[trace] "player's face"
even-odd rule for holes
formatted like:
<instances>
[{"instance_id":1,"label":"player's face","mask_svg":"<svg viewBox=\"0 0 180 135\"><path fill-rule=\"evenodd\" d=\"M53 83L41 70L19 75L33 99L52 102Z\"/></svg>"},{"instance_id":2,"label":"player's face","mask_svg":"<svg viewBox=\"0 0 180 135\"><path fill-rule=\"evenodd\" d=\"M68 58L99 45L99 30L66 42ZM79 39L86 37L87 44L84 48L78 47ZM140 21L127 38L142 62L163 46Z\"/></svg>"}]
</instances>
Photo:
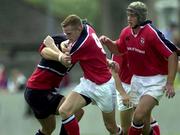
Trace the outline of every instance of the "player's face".
<instances>
[{"instance_id":1,"label":"player's face","mask_svg":"<svg viewBox=\"0 0 180 135\"><path fill-rule=\"evenodd\" d=\"M137 25L138 21L136 14L135 14L131 12L127 12L127 17L128 25L132 28Z\"/></svg>"},{"instance_id":2,"label":"player's face","mask_svg":"<svg viewBox=\"0 0 180 135\"><path fill-rule=\"evenodd\" d=\"M81 32L77 27L73 27L69 25L69 26L64 27L62 28L64 33L67 37L67 40L68 38L70 43L74 43L78 38L80 36Z\"/></svg>"}]
</instances>

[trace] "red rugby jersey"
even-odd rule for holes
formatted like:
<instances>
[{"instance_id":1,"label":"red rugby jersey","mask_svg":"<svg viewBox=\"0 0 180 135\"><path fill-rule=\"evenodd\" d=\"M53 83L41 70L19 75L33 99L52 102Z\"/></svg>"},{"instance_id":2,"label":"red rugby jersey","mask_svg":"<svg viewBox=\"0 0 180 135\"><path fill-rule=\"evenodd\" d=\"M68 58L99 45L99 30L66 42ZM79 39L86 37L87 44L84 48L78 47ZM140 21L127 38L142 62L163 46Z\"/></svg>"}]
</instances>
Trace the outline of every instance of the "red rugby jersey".
<instances>
[{"instance_id":1,"label":"red rugby jersey","mask_svg":"<svg viewBox=\"0 0 180 135\"><path fill-rule=\"evenodd\" d=\"M112 60L117 62L119 65L120 69L118 75L119 73L119 78L120 78L122 82L129 84L131 83L131 79L133 74L131 72L129 66L127 55L127 53L123 54L125 55L114 55L112 56Z\"/></svg>"},{"instance_id":2,"label":"red rugby jersey","mask_svg":"<svg viewBox=\"0 0 180 135\"><path fill-rule=\"evenodd\" d=\"M37 67L29 78L27 82L27 87L36 90L49 90L54 88L58 88L62 79L66 73L68 73L71 68L72 67L68 68L66 67L59 62L57 61L49 60L42 58ZM66 40L65 35L61 34L51 37L54 39L55 43L59 49L59 46L61 42ZM45 46L43 43L40 46L39 51L40 53Z\"/></svg>"},{"instance_id":3,"label":"red rugby jersey","mask_svg":"<svg viewBox=\"0 0 180 135\"><path fill-rule=\"evenodd\" d=\"M56 74L55 73L45 69L37 68L36 68L32 75L29 78L26 85L27 85L28 88L39 90L49 90L53 88L59 88L60 83L63 77Z\"/></svg>"},{"instance_id":4,"label":"red rugby jersey","mask_svg":"<svg viewBox=\"0 0 180 135\"><path fill-rule=\"evenodd\" d=\"M72 62L73 64L77 62L79 62L84 74L84 77L88 79L97 84L102 84L106 82L111 78L111 74L108 67L106 57L106 55L101 44L92 27L86 24L84 24L84 27L82 32L78 40L72 45L71 52Z\"/></svg>"},{"instance_id":5,"label":"red rugby jersey","mask_svg":"<svg viewBox=\"0 0 180 135\"><path fill-rule=\"evenodd\" d=\"M172 52L176 50L176 47L169 41L164 37L162 33L153 26L152 27L151 22L147 21L145 25L140 28L139 32L135 35L133 34L132 30L129 26L123 29L120 36L119 40L117 42L118 47L120 52L128 52L129 64L130 67L133 74L141 76L148 76L160 74L165 75L168 73L168 60L167 62L168 57L172 54Z\"/></svg>"}]
</instances>

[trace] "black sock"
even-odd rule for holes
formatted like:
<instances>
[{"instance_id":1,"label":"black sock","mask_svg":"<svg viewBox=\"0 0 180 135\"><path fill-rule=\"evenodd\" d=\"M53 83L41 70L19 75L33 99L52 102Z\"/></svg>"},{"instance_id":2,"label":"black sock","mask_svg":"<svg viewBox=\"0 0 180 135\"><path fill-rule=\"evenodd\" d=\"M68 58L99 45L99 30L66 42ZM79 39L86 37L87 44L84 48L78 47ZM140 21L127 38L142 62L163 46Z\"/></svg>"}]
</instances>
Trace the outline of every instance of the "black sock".
<instances>
[{"instance_id":1,"label":"black sock","mask_svg":"<svg viewBox=\"0 0 180 135\"><path fill-rule=\"evenodd\" d=\"M150 123L152 125L158 122L155 120Z\"/></svg>"},{"instance_id":2,"label":"black sock","mask_svg":"<svg viewBox=\"0 0 180 135\"><path fill-rule=\"evenodd\" d=\"M38 132L34 135L44 135L39 129Z\"/></svg>"},{"instance_id":3,"label":"black sock","mask_svg":"<svg viewBox=\"0 0 180 135\"><path fill-rule=\"evenodd\" d=\"M138 124L133 122L132 125L133 127L138 128L143 128L144 124Z\"/></svg>"},{"instance_id":4,"label":"black sock","mask_svg":"<svg viewBox=\"0 0 180 135\"><path fill-rule=\"evenodd\" d=\"M63 124L62 123L59 135L68 135L65 129Z\"/></svg>"}]
</instances>

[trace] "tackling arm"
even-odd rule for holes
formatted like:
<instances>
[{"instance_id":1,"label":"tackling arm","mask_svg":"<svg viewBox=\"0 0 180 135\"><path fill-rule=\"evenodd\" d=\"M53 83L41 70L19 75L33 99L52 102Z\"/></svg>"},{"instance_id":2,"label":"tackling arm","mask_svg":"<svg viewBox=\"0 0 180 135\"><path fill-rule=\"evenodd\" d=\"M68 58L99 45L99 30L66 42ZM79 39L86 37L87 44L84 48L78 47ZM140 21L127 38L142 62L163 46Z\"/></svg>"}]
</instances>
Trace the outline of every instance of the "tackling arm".
<instances>
[{"instance_id":1,"label":"tackling arm","mask_svg":"<svg viewBox=\"0 0 180 135\"><path fill-rule=\"evenodd\" d=\"M61 59L63 54L57 47L54 42L53 38L48 35L44 40L43 43L46 47L43 48L41 52L41 55L46 59L60 61L61 63Z\"/></svg>"},{"instance_id":2,"label":"tackling arm","mask_svg":"<svg viewBox=\"0 0 180 135\"><path fill-rule=\"evenodd\" d=\"M62 54L55 51L48 47L44 47L41 52L41 54L43 57L44 58L50 60L61 61L61 59L59 59L63 56L61 56Z\"/></svg>"},{"instance_id":3,"label":"tackling arm","mask_svg":"<svg viewBox=\"0 0 180 135\"><path fill-rule=\"evenodd\" d=\"M61 62L64 66L68 67L71 66L71 62L70 64L71 58L69 54L65 54L60 51L55 44L53 38L49 36L47 36L44 41L45 42L43 42L46 47L43 48L41 52L41 54L45 59L54 60Z\"/></svg>"}]
</instances>

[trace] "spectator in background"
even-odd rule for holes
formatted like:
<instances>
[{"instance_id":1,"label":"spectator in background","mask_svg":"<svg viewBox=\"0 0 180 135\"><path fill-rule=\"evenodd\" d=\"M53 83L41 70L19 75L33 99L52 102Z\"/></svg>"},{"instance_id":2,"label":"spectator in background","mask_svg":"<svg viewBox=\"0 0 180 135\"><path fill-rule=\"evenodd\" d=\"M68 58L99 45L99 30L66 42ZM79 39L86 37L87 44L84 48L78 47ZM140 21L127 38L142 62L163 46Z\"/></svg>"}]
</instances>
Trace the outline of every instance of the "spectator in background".
<instances>
[{"instance_id":1,"label":"spectator in background","mask_svg":"<svg viewBox=\"0 0 180 135\"><path fill-rule=\"evenodd\" d=\"M8 80L6 71L6 67L2 64L0 64L0 90L6 90L7 88L7 84Z\"/></svg>"},{"instance_id":2,"label":"spectator in background","mask_svg":"<svg viewBox=\"0 0 180 135\"><path fill-rule=\"evenodd\" d=\"M19 92L24 91L25 86L26 82L26 77L20 70L16 69L12 69L10 78L8 82L8 89L10 93Z\"/></svg>"},{"instance_id":3,"label":"spectator in background","mask_svg":"<svg viewBox=\"0 0 180 135\"><path fill-rule=\"evenodd\" d=\"M174 38L174 34L178 29L178 24L174 21L170 21L167 29L163 32L166 38L171 41L173 42Z\"/></svg>"}]
</instances>

